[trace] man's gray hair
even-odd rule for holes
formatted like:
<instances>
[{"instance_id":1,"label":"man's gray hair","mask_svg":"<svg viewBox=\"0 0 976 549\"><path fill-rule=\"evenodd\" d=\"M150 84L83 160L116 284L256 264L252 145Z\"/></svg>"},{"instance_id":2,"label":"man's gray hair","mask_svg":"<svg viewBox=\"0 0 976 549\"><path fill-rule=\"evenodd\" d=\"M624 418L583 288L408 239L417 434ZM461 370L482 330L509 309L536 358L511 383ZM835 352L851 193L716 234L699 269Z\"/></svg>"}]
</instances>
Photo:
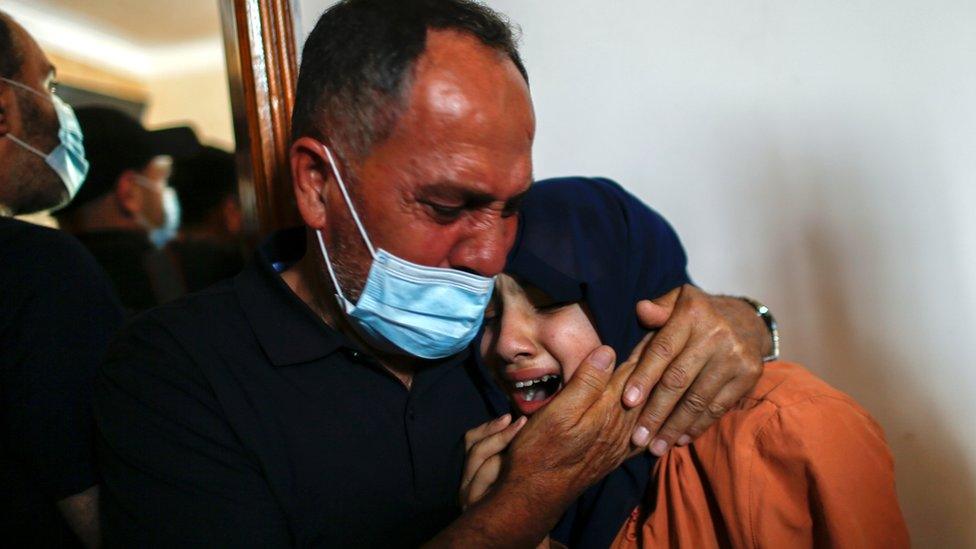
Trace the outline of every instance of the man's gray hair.
<instances>
[{"instance_id":1,"label":"man's gray hair","mask_svg":"<svg viewBox=\"0 0 976 549\"><path fill-rule=\"evenodd\" d=\"M448 29L466 33L508 56L528 82L528 76L517 49L517 34L504 16L477 2L470 0L343 0L324 13L309 36L304 46L292 120L294 140L305 135L328 142L340 157L349 160L365 157L373 145L388 137L405 105L411 67L426 48L426 34L429 29Z\"/></svg>"}]
</instances>

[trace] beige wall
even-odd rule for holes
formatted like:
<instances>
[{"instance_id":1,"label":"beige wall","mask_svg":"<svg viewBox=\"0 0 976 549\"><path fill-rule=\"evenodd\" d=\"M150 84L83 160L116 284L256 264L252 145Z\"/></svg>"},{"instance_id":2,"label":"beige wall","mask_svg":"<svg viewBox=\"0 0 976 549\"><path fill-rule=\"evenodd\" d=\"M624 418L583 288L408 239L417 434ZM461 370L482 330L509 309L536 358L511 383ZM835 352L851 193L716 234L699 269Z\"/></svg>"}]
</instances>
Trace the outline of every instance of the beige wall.
<instances>
[{"instance_id":1,"label":"beige wall","mask_svg":"<svg viewBox=\"0 0 976 549\"><path fill-rule=\"evenodd\" d=\"M148 108L144 122L150 127L187 123L196 127L202 139L226 148L233 147L233 134L217 2L213 0L186 1L183 10L160 8L163 18L153 20L152 10L141 9L138 2L58 2L62 9L55 9L47 4L21 0L13 0L3 4L32 34L58 67L59 79L67 84L138 102L147 102Z\"/></svg>"},{"instance_id":2,"label":"beige wall","mask_svg":"<svg viewBox=\"0 0 976 549\"><path fill-rule=\"evenodd\" d=\"M225 66L208 70L154 78L147 81L148 97L148 106L144 119L145 124L151 128L183 124L189 122L195 129L201 141L230 150L234 149L234 139L232 115Z\"/></svg>"},{"instance_id":3,"label":"beige wall","mask_svg":"<svg viewBox=\"0 0 976 549\"><path fill-rule=\"evenodd\" d=\"M230 151L234 150L233 125L226 70L223 65L210 69L147 79L143 79L73 58L62 52L46 52L58 69L58 79L63 83L97 92L147 104L143 122L149 129L185 124L193 127L202 142ZM49 226L58 226L56 221L47 211L29 216L20 216L26 221Z\"/></svg>"},{"instance_id":4,"label":"beige wall","mask_svg":"<svg viewBox=\"0 0 976 549\"><path fill-rule=\"evenodd\" d=\"M83 61L57 51L47 51L46 54L57 69L57 77L60 82L73 86L135 102L143 102L147 100L148 90L145 82L138 78L118 72L109 68L97 66L88 61Z\"/></svg>"},{"instance_id":5,"label":"beige wall","mask_svg":"<svg viewBox=\"0 0 976 549\"><path fill-rule=\"evenodd\" d=\"M143 122L149 129L186 124L193 126L202 141L230 150L234 149L234 136L226 67L218 65L190 72L170 74L146 78L121 73L108 67L98 67L87 61L78 60L62 52L53 52L48 55L58 68L58 79L66 84L147 104Z\"/></svg>"}]
</instances>

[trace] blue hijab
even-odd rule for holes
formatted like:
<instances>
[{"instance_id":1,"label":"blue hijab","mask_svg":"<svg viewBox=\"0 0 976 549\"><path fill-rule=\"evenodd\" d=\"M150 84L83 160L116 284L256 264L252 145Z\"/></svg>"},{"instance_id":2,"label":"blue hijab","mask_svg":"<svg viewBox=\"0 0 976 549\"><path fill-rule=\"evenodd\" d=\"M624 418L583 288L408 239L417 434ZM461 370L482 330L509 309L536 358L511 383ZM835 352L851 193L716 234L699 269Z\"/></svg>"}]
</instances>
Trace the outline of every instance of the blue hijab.
<instances>
[{"instance_id":1,"label":"blue hijab","mask_svg":"<svg viewBox=\"0 0 976 549\"><path fill-rule=\"evenodd\" d=\"M615 349L619 361L624 360L647 332L638 322L634 309L638 300L656 298L689 281L686 269L687 258L676 233L663 218L611 180L597 178L568 177L541 181L534 184L521 208L519 232L505 271L544 291L556 302L585 301L592 313L601 341ZM604 548L610 544L646 491L654 458L646 452L631 459L583 494L561 519L552 533L555 539L573 548ZM496 386L489 397L499 414L509 411L509 404Z\"/></svg>"}]
</instances>

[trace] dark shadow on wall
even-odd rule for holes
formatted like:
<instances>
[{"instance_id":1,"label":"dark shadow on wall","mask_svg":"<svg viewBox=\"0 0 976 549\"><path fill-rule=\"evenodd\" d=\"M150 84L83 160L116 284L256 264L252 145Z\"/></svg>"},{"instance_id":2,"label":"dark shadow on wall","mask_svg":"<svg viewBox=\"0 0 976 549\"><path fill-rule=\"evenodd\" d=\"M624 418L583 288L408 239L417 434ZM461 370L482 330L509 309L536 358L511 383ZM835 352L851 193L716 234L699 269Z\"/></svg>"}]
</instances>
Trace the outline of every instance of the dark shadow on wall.
<instances>
[{"instance_id":1,"label":"dark shadow on wall","mask_svg":"<svg viewBox=\"0 0 976 549\"><path fill-rule=\"evenodd\" d=\"M945 415L939 413L939 401L924 393L925 387L892 374L895 365L905 360L891 341L870 335L851 319L850 308L858 306L856 297L852 297L837 274L843 268L831 248L831 242L813 228L809 234L809 253L821 276L815 277L814 293L819 296L816 314L820 325L814 330L824 342L823 363L812 366L821 372L824 378L857 397L882 423L895 456L899 498L914 534L928 545L937 543L939 547L971 547L976 539L976 522L974 518L976 495L976 476L963 450L957 445L945 423ZM925 364L902 364L909 368L925 369Z\"/></svg>"},{"instance_id":2,"label":"dark shadow on wall","mask_svg":"<svg viewBox=\"0 0 976 549\"><path fill-rule=\"evenodd\" d=\"M864 207L872 197L858 195L868 192L867 177L856 165L840 166L833 157L829 163L812 158L799 168L791 163L788 175L794 200L784 204L779 217L769 218L763 234L783 236L784 227L789 227L794 240L788 244L770 242L770 248L778 250L776 260L766 265L766 280L773 281L776 290L769 300L796 314L779 319L788 335L785 358L801 361L833 385L857 398L882 424L895 457L898 496L916 546L951 548L973 547L976 542L976 464L970 463L964 450L955 441L947 421L972 422L972 418L946 418L938 401L919 380L946 373L925 371L931 364L909 364L910 356L918 356L917 341L903 339L900 334L886 333L881 326L891 325L891 307L883 307L884 300L897 299L898 289L884 286L891 276L884 272L883 249L896 245L884 231L878 212ZM782 197L786 174L780 154L770 156L768 176L752 182L756 193ZM917 321L920 331L937 329L924 326L925 319L905 306L903 322Z\"/></svg>"}]
</instances>

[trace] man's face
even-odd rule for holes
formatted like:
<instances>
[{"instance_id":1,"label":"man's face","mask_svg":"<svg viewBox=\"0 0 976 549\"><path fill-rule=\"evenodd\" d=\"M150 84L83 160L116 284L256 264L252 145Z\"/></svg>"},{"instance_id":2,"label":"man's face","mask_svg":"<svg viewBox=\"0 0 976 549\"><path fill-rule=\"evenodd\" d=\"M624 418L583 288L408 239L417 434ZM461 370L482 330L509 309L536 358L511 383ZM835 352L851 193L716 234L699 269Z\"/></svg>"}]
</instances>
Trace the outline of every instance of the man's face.
<instances>
[{"instance_id":1,"label":"man's face","mask_svg":"<svg viewBox=\"0 0 976 549\"><path fill-rule=\"evenodd\" d=\"M501 272L517 231L516 205L532 181L531 149L534 133L534 117L528 87L511 60L468 35L446 31L429 31L426 52L417 60L407 106L389 137L376 145L358 166L338 166L348 186L358 212L375 247L418 264L459 269L490 277ZM326 172L324 187L326 218L324 232L345 296L356 300L365 282L372 259L356 228L333 177Z\"/></svg>"},{"instance_id":2,"label":"man's face","mask_svg":"<svg viewBox=\"0 0 976 549\"><path fill-rule=\"evenodd\" d=\"M15 22L9 21L15 40L23 52L24 60L20 73L12 78L42 95L35 94L0 80L0 136L9 133L45 153L50 152L58 145L59 122L52 103L44 98L52 93L55 83L55 73L54 68L41 49L25 30ZM44 159L28 151L9 139L0 139L0 161L6 168L0 171L0 203L5 205L16 214L30 213L62 205L68 198L68 192L58 175L47 166Z\"/></svg>"},{"instance_id":3,"label":"man's face","mask_svg":"<svg viewBox=\"0 0 976 549\"><path fill-rule=\"evenodd\" d=\"M172 159L168 156L157 156L152 159L143 170L132 175L139 180L132 188L136 194L130 201L129 207L134 215L142 219L149 227L161 227L165 221L165 213L163 207L163 192L169 185L168 181L172 171Z\"/></svg>"}]
</instances>

